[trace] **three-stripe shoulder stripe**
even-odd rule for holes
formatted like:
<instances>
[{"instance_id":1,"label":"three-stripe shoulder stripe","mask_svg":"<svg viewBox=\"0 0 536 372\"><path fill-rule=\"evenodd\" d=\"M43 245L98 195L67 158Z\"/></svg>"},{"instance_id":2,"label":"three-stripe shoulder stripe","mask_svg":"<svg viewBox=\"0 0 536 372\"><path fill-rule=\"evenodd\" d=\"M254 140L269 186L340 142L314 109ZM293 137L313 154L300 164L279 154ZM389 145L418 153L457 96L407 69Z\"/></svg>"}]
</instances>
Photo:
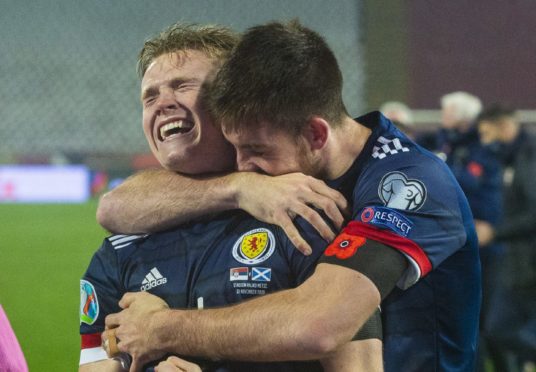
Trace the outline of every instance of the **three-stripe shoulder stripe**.
<instances>
[{"instance_id":1,"label":"three-stripe shoulder stripe","mask_svg":"<svg viewBox=\"0 0 536 372\"><path fill-rule=\"evenodd\" d=\"M108 239L114 248L115 250L120 249L127 246L131 244L137 240L139 240L148 236L148 234L140 235L126 235L120 234L118 235L114 235L108 238Z\"/></svg>"}]
</instances>

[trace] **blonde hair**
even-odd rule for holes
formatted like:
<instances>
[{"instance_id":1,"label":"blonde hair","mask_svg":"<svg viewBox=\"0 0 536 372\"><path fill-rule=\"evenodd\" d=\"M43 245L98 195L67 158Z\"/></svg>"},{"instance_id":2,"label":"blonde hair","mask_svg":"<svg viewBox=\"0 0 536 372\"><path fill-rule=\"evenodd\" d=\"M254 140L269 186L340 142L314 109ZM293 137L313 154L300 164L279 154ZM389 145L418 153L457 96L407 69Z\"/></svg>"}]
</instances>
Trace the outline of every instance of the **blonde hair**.
<instances>
[{"instance_id":1,"label":"blonde hair","mask_svg":"<svg viewBox=\"0 0 536 372\"><path fill-rule=\"evenodd\" d=\"M147 40L139 54L138 63L138 73L141 79L145 73L148 67L152 61L161 55L188 50L197 50L203 52L208 56L222 62L229 56L230 52L238 43L239 37L237 33L226 27L215 25L208 25L188 24L177 22L160 33L155 37Z\"/></svg>"},{"instance_id":2,"label":"blonde hair","mask_svg":"<svg viewBox=\"0 0 536 372\"><path fill-rule=\"evenodd\" d=\"M455 119L459 121L464 121L469 122L475 120L478 115L482 109L482 105L481 100L477 97L469 93L461 91L451 93L447 94L441 97L441 105L442 109L448 106L452 108L452 113Z\"/></svg>"}]
</instances>

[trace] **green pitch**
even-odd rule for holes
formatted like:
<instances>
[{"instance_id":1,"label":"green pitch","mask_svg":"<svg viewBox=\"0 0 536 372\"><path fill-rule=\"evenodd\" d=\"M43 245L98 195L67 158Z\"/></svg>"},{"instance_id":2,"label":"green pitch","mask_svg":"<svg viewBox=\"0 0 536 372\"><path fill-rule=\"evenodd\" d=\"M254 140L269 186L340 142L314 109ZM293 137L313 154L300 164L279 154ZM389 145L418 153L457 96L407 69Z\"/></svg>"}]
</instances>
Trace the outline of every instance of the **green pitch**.
<instances>
[{"instance_id":1,"label":"green pitch","mask_svg":"<svg viewBox=\"0 0 536 372\"><path fill-rule=\"evenodd\" d=\"M48 204L30 205L0 204L0 301L9 318L24 352L30 371L77 371L80 350L79 323L79 281L87 266L93 253L107 234L95 221L96 201L85 204Z\"/></svg>"}]
</instances>

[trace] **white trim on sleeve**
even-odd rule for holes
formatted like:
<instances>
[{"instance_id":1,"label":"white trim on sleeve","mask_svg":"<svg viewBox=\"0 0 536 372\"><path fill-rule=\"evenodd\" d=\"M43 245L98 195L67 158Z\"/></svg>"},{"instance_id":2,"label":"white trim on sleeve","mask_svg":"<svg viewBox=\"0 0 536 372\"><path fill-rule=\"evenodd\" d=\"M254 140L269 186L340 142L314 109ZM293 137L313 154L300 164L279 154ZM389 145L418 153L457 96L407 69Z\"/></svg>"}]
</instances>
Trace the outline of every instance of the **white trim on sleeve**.
<instances>
[{"instance_id":1,"label":"white trim on sleeve","mask_svg":"<svg viewBox=\"0 0 536 372\"><path fill-rule=\"evenodd\" d=\"M397 283L397 285L400 289L404 290L410 287L416 283L420 278L422 273L419 266L415 260L410 256L404 252L399 251L404 254L408 260L409 265L405 272L404 272L402 276Z\"/></svg>"},{"instance_id":2,"label":"white trim on sleeve","mask_svg":"<svg viewBox=\"0 0 536 372\"><path fill-rule=\"evenodd\" d=\"M81 351L80 357L80 361L79 365L85 364L108 359L106 352L103 347L99 346L98 347L83 349Z\"/></svg>"}]
</instances>

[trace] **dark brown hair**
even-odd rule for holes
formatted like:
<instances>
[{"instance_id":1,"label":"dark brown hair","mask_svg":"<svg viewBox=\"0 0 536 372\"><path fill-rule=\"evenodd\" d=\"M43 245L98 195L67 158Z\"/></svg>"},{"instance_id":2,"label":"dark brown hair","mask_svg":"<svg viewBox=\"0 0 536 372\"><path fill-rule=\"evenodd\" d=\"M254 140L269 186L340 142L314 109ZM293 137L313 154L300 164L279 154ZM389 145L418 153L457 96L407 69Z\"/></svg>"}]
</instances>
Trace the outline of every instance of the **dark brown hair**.
<instances>
[{"instance_id":1,"label":"dark brown hair","mask_svg":"<svg viewBox=\"0 0 536 372\"><path fill-rule=\"evenodd\" d=\"M515 118L516 112L515 110L507 106L502 105L498 104L492 104L481 112L478 116L476 122L479 123L483 121L492 122L490 123L498 124L502 120L506 118Z\"/></svg>"},{"instance_id":2,"label":"dark brown hair","mask_svg":"<svg viewBox=\"0 0 536 372\"><path fill-rule=\"evenodd\" d=\"M299 134L309 118L316 115L324 118L334 125L339 124L346 111L342 98L342 75L335 57L324 39L317 33L301 25L296 19L288 23L273 22L248 29L242 36L241 40L229 58L223 65L210 88L207 99L210 111L228 130L235 131L262 122L269 122L274 128L287 131L295 136Z\"/></svg>"}]
</instances>

